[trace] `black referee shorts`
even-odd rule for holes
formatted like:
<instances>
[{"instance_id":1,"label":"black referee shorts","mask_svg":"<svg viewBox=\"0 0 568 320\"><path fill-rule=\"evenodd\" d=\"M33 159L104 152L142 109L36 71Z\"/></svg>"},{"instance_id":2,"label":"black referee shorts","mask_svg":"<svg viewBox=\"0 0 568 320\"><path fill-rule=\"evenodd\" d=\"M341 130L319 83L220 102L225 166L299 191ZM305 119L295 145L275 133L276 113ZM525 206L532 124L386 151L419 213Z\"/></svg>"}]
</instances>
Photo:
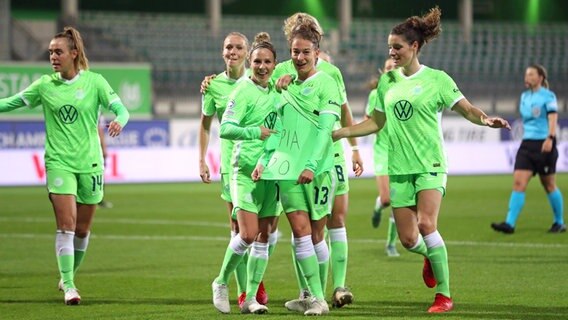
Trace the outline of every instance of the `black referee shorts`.
<instances>
[{"instance_id":1,"label":"black referee shorts","mask_svg":"<svg viewBox=\"0 0 568 320\"><path fill-rule=\"evenodd\" d=\"M538 173L540 175L548 175L556 173L556 165L558 158L558 151L556 145L556 138L553 141L553 146L551 152L545 153L541 151L544 140L523 140L517 153L514 168L514 170L531 170L534 175Z\"/></svg>"}]
</instances>

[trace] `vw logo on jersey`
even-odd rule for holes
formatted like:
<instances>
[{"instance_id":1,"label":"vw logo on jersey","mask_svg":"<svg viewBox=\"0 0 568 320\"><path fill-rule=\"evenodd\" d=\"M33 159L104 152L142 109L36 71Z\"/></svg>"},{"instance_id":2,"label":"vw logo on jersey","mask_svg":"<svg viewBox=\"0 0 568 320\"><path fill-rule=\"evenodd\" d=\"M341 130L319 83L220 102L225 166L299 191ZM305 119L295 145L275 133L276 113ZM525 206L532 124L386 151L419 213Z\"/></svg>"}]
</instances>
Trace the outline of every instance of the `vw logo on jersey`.
<instances>
[{"instance_id":1,"label":"vw logo on jersey","mask_svg":"<svg viewBox=\"0 0 568 320\"><path fill-rule=\"evenodd\" d=\"M74 106L70 105L64 105L59 109L58 114L61 121L66 124L71 124L73 123L77 120L78 116L78 112L76 108Z\"/></svg>"},{"instance_id":2,"label":"vw logo on jersey","mask_svg":"<svg viewBox=\"0 0 568 320\"><path fill-rule=\"evenodd\" d=\"M409 101L405 100L400 100L394 104L394 114L396 118L402 121L404 121L408 120L412 117L413 113L413 107Z\"/></svg>"},{"instance_id":3,"label":"vw logo on jersey","mask_svg":"<svg viewBox=\"0 0 568 320\"><path fill-rule=\"evenodd\" d=\"M276 112L270 112L266 117L264 121L264 126L269 129L274 129L277 118L277 116Z\"/></svg>"}]
</instances>

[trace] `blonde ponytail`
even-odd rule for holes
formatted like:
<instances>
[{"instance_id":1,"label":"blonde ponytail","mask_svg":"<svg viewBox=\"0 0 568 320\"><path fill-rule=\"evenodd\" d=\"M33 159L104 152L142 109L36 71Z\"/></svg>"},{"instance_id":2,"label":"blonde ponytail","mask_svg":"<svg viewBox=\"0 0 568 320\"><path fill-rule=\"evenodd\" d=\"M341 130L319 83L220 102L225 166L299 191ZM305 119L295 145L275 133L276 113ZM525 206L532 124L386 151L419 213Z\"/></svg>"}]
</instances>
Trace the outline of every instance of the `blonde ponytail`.
<instances>
[{"instance_id":1,"label":"blonde ponytail","mask_svg":"<svg viewBox=\"0 0 568 320\"><path fill-rule=\"evenodd\" d=\"M77 71L82 70L88 70L89 66L84 47L84 43L79 31L74 28L70 26L64 27L64 31L59 33L54 36L54 39L59 38L66 38L68 42L68 46L70 50L77 50L77 56L74 61L74 65Z\"/></svg>"}]
</instances>

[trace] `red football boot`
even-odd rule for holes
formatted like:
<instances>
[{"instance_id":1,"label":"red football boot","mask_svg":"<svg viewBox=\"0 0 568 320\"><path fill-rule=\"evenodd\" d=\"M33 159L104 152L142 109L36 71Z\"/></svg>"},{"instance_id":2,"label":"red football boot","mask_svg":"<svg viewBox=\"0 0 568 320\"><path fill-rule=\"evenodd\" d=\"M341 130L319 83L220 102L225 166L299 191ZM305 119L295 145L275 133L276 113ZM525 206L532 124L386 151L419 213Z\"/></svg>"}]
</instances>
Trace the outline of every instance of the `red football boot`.
<instances>
[{"instance_id":1,"label":"red football boot","mask_svg":"<svg viewBox=\"0 0 568 320\"><path fill-rule=\"evenodd\" d=\"M437 282L434 275L429 259L425 258L424 259L423 271L422 274L425 285L429 288L432 288L436 286Z\"/></svg>"},{"instance_id":2,"label":"red football boot","mask_svg":"<svg viewBox=\"0 0 568 320\"><path fill-rule=\"evenodd\" d=\"M263 305L266 305L268 302L268 295L263 284L263 282L260 282L257 292L256 297L257 302Z\"/></svg>"},{"instance_id":3,"label":"red football boot","mask_svg":"<svg viewBox=\"0 0 568 320\"><path fill-rule=\"evenodd\" d=\"M246 292L242 292L239 296L237 301L238 303L239 308L243 308L242 307L246 300Z\"/></svg>"},{"instance_id":4,"label":"red football boot","mask_svg":"<svg viewBox=\"0 0 568 320\"><path fill-rule=\"evenodd\" d=\"M429 313L440 313L447 312L453 309L453 300L449 297L444 296L443 294L437 293L435 297L434 303L432 305L428 310Z\"/></svg>"}]
</instances>

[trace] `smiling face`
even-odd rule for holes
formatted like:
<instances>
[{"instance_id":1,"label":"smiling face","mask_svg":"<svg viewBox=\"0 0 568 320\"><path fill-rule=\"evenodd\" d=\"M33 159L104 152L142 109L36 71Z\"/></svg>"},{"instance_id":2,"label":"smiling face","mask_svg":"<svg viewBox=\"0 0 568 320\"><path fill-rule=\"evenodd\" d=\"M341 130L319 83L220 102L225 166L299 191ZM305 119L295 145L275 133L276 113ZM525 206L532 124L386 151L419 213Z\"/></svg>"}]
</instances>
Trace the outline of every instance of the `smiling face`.
<instances>
[{"instance_id":1,"label":"smiling face","mask_svg":"<svg viewBox=\"0 0 568 320\"><path fill-rule=\"evenodd\" d=\"M402 67L404 68L409 66L417 56L418 48L418 43L414 42L409 45L403 35L390 34L388 38L389 55L393 61L395 67Z\"/></svg>"},{"instance_id":2,"label":"smiling face","mask_svg":"<svg viewBox=\"0 0 568 320\"><path fill-rule=\"evenodd\" d=\"M52 67L55 72L59 72L63 78L67 79L71 79L76 75L78 71L75 66L74 61L78 54L76 49L70 50L67 38L55 38L50 41L48 52L49 50L49 56Z\"/></svg>"},{"instance_id":3,"label":"smiling face","mask_svg":"<svg viewBox=\"0 0 568 320\"><path fill-rule=\"evenodd\" d=\"M296 37L291 43L291 58L298 74L298 79L303 80L307 79L311 75L315 74L315 64L319 55L319 51L311 41Z\"/></svg>"},{"instance_id":4,"label":"smiling face","mask_svg":"<svg viewBox=\"0 0 568 320\"><path fill-rule=\"evenodd\" d=\"M223 46L223 58L225 62L227 69L236 70L244 67L247 51L247 47L245 39L237 35L231 35L225 38Z\"/></svg>"},{"instance_id":5,"label":"smiling face","mask_svg":"<svg viewBox=\"0 0 568 320\"><path fill-rule=\"evenodd\" d=\"M272 51L266 48L258 48L251 53L250 61L250 65L252 70L252 80L263 87L267 86L270 79L274 70L276 62Z\"/></svg>"}]
</instances>

